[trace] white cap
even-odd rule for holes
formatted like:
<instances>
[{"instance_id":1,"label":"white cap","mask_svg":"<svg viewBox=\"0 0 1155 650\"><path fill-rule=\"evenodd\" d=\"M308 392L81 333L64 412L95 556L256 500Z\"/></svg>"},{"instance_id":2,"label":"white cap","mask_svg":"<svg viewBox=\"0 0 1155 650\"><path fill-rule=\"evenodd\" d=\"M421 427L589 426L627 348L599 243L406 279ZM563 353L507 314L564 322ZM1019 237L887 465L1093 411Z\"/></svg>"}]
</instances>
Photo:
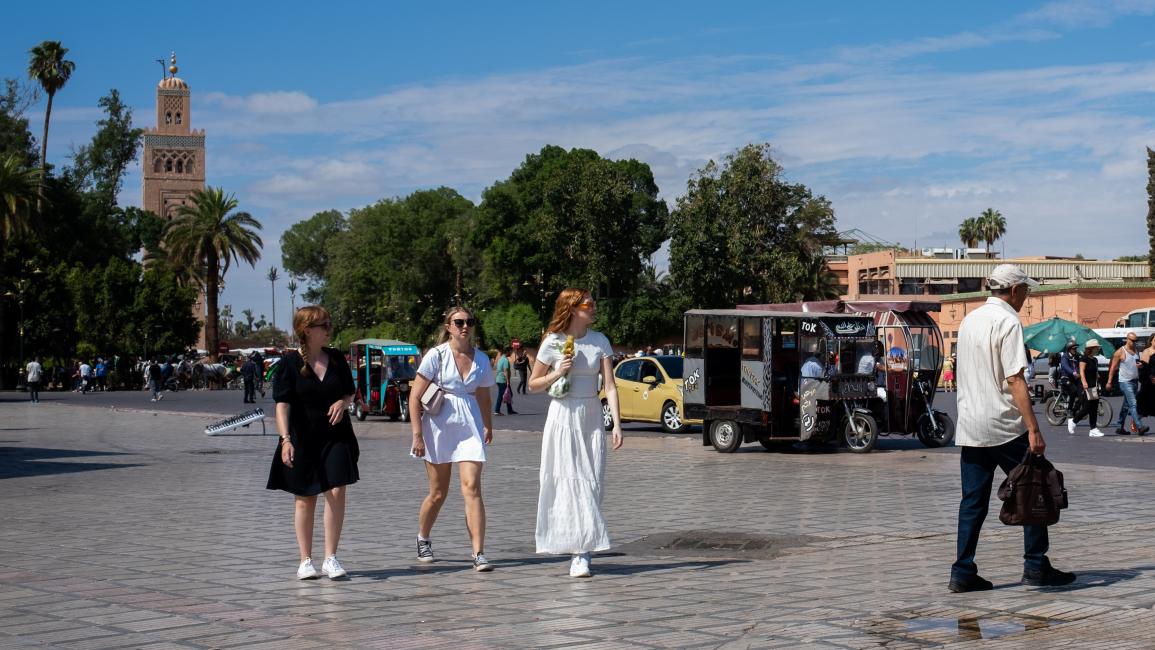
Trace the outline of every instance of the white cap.
<instances>
[{"instance_id":1,"label":"white cap","mask_svg":"<svg viewBox=\"0 0 1155 650\"><path fill-rule=\"evenodd\" d=\"M1031 288L1039 287L1039 282L1030 278L1022 269L1015 265L1011 264L1001 264L994 268L987 279L987 286L991 289L1007 289L1020 284L1025 284Z\"/></svg>"}]
</instances>

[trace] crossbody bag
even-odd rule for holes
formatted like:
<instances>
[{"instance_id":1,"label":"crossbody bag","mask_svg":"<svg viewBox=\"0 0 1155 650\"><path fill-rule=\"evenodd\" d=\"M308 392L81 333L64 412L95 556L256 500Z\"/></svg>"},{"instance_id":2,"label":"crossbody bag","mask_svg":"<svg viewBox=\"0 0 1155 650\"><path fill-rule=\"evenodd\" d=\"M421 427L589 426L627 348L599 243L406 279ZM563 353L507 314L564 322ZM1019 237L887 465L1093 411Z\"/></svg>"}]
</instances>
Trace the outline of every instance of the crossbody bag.
<instances>
[{"instance_id":1,"label":"crossbody bag","mask_svg":"<svg viewBox=\"0 0 1155 650\"><path fill-rule=\"evenodd\" d=\"M445 391L440 385L443 364L440 347L437 348L438 366L437 380L430 383L420 397L420 401L422 405L424 412L432 416L436 416L442 408L445 396Z\"/></svg>"}]
</instances>

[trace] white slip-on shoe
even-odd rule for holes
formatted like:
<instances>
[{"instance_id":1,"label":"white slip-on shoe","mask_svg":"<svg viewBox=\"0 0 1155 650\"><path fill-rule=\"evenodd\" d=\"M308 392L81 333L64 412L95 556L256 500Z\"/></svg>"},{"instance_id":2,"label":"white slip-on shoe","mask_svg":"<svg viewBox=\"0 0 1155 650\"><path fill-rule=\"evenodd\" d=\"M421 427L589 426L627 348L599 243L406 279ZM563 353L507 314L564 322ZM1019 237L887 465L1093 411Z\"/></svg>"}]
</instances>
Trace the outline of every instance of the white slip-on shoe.
<instances>
[{"instance_id":1,"label":"white slip-on shoe","mask_svg":"<svg viewBox=\"0 0 1155 650\"><path fill-rule=\"evenodd\" d=\"M1095 428L1089 431L1089 437L1103 437L1104 433L1097 428Z\"/></svg>"},{"instance_id":2,"label":"white slip-on shoe","mask_svg":"<svg viewBox=\"0 0 1155 650\"><path fill-rule=\"evenodd\" d=\"M302 580L315 579L319 577L319 574L310 558L306 558L300 565L297 571L297 579Z\"/></svg>"},{"instance_id":3,"label":"white slip-on shoe","mask_svg":"<svg viewBox=\"0 0 1155 650\"><path fill-rule=\"evenodd\" d=\"M574 578L585 578L590 576L589 560L587 554L575 554L571 563L569 575Z\"/></svg>"},{"instance_id":4,"label":"white slip-on shoe","mask_svg":"<svg viewBox=\"0 0 1155 650\"><path fill-rule=\"evenodd\" d=\"M337 579L345 577L347 574L337 559L335 555L326 558L323 563L322 568L323 573L330 579Z\"/></svg>"},{"instance_id":5,"label":"white slip-on shoe","mask_svg":"<svg viewBox=\"0 0 1155 650\"><path fill-rule=\"evenodd\" d=\"M1072 434L1075 433L1076 428L1076 424L1074 420L1068 417L1067 422L1067 428L1068 432Z\"/></svg>"}]
</instances>

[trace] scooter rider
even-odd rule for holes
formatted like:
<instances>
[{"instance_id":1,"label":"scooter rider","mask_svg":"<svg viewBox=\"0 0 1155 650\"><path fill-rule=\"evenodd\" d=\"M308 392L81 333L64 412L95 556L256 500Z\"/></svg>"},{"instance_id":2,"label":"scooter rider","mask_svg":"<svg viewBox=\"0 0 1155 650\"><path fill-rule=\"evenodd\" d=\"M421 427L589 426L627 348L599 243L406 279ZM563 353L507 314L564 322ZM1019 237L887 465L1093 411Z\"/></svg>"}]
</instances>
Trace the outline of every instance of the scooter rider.
<instances>
[{"instance_id":1,"label":"scooter rider","mask_svg":"<svg viewBox=\"0 0 1155 650\"><path fill-rule=\"evenodd\" d=\"M1069 433L1074 433L1076 426L1076 416L1082 390L1079 374L1079 361L1078 344L1071 339L1060 357L1059 373L1060 377L1060 387L1063 391L1067 400L1067 427Z\"/></svg>"}]
</instances>

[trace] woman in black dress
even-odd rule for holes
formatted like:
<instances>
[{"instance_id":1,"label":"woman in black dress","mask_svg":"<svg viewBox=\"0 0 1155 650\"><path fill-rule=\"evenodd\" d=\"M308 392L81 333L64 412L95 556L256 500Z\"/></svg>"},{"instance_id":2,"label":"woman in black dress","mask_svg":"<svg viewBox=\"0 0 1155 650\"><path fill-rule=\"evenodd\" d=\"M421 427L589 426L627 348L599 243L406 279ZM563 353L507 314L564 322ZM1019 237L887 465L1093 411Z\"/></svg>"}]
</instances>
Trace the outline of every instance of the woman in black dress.
<instances>
[{"instance_id":1,"label":"woman in black dress","mask_svg":"<svg viewBox=\"0 0 1155 650\"><path fill-rule=\"evenodd\" d=\"M359 477L357 466L359 450L347 410L355 395L350 368L341 351L323 346L329 342L331 330L330 316L323 307L307 306L296 310L292 326L300 345L299 350L287 352L277 364L273 392L276 403L276 420L280 441L272 462L267 488L284 490L296 495L294 522L301 560L297 573L298 579L311 579L320 576L311 559L315 508L318 494L324 494L325 559L321 569L331 580L346 576L336 556L345 510L345 486L356 482Z\"/></svg>"}]
</instances>

